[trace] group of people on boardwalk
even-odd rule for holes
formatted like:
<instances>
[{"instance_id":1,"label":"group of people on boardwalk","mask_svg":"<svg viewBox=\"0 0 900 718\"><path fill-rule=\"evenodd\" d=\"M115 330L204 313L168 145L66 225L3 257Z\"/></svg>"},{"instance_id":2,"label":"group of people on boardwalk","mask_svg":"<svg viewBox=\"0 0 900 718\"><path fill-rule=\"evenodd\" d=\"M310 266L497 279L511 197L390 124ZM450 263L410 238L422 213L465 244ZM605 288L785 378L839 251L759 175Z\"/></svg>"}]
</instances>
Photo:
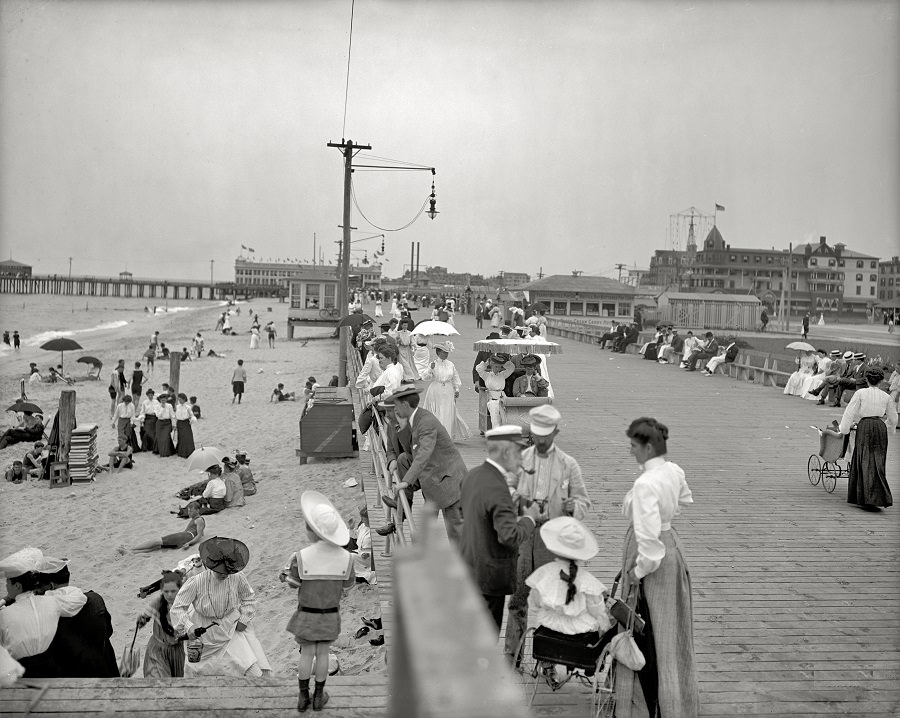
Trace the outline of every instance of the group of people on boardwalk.
<instances>
[{"instance_id":1,"label":"group of people on boardwalk","mask_svg":"<svg viewBox=\"0 0 900 718\"><path fill-rule=\"evenodd\" d=\"M900 394L900 372L896 368L868 358L864 352L819 349L799 352L797 369L790 375L784 390L784 395L797 396L839 409L846 400L846 407L838 426L825 431L836 431L845 436L845 448L853 431L855 435L849 466L848 502L870 511L892 506L892 497L886 474L886 461L888 438L897 429Z\"/></svg>"}]
</instances>

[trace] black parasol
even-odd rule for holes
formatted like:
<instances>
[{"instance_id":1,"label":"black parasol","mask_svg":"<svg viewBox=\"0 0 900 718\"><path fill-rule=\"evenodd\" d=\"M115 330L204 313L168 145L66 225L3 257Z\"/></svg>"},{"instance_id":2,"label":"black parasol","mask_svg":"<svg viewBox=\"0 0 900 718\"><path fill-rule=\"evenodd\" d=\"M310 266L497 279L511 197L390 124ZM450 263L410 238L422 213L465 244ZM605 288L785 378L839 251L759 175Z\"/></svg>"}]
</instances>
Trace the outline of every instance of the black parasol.
<instances>
[{"instance_id":1,"label":"black parasol","mask_svg":"<svg viewBox=\"0 0 900 718\"><path fill-rule=\"evenodd\" d=\"M47 342L39 348L50 351L60 351L61 355L61 365L65 364L63 354L65 351L80 350L84 348L81 345L71 339L63 337L58 337Z\"/></svg>"}]
</instances>

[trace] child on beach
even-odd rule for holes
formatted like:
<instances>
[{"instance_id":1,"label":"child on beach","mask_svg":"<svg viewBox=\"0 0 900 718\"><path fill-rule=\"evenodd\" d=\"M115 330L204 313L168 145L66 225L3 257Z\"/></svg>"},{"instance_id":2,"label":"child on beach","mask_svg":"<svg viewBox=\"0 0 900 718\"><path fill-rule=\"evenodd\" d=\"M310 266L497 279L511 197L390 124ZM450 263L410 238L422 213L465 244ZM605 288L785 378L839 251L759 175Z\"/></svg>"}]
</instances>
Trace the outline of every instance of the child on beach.
<instances>
[{"instance_id":1,"label":"child on beach","mask_svg":"<svg viewBox=\"0 0 900 718\"><path fill-rule=\"evenodd\" d=\"M243 360L239 358L231 380L233 391L232 405L236 401L240 405L245 385L247 379L247 375L246 371L243 367Z\"/></svg>"},{"instance_id":2,"label":"child on beach","mask_svg":"<svg viewBox=\"0 0 900 718\"><path fill-rule=\"evenodd\" d=\"M298 606L286 629L293 634L300 647L298 678L300 692L297 708L298 712L305 712L311 704L314 711L320 711L329 700L324 688L328 673L330 644L340 635L340 620L339 605L343 590L354 585L354 557L343 548L350 540L349 530L331 501L320 492L306 490L301 496L301 509L306 522L306 531L309 545L291 555L289 566L282 571L280 579L298 587ZM309 683L314 657L316 662L314 694L310 698Z\"/></svg>"},{"instance_id":3,"label":"child on beach","mask_svg":"<svg viewBox=\"0 0 900 718\"><path fill-rule=\"evenodd\" d=\"M139 629L153 620L153 631L145 649L143 674L145 678L183 677L185 660L184 637L177 634L173 628L169 616L169 608L173 603L184 580L181 573L163 570L160 582L160 592L149 599L148 604L137 621Z\"/></svg>"},{"instance_id":4,"label":"child on beach","mask_svg":"<svg viewBox=\"0 0 900 718\"><path fill-rule=\"evenodd\" d=\"M148 374L152 374L154 366L156 355L156 344L150 344L147 350L143 354L146 364L146 369Z\"/></svg>"},{"instance_id":5,"label":"child on beach","mask_svg":"<svg viewBox=\"0 0 900 718\"><path fill-rule=\"evenodd\" d=\"M190 409L196 419L199 420L201 417L201 409L197 402L197 397L192 395L189 399Z\"/></svg>"}]
</instances>

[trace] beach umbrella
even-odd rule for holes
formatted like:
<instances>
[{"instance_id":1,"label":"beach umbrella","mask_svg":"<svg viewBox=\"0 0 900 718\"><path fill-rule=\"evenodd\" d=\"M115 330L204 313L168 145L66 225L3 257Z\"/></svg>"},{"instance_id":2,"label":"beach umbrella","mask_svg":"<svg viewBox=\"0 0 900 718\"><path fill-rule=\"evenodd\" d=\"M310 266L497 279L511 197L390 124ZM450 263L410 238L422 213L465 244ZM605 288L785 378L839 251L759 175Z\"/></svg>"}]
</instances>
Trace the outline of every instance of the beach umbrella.
<instances>
[{"instance_id":1,"label":"beach umbrella","mask_svg":"<svg viewBox=\"0 0 900 718\"><path fill-rule=\"evenodd\" d=\"M103 364L103 362L96 357L88 356L83 356L77 359L77 363L83 363L91 365L93 368L97 369L97 378L99 379ZM87 374L90 376L90 369Z\"/></svg>"},{"instance_id":2,"label":"beach umbrella","mask_svg":"<svg viewBox=\"0 0 900 718\"><path fill-rule=\"evenodd\" d=\"M412 331L412 335L434 336L438 335L443 336L458 335L459 333L450 323L434 320L425 320L418 323Z\"/></svg>"},{"instance_id":3,"label":"beach umbrella","mask_svg":"<svg viewBox=\"0 0 900 718\"><path fill-rule=\"evenodd\" d=\"M337 327L340 328L345 326L350 327L355 331L365 321L369 320L374 321L371 317L363 313L352 313L343 318L338 322Z\"/></svg>"},{"instance_id":4,"label":"beach umbrella","mask_svg":"<svg viewBox=\"0 0 900 718\"><path fill-rule=\"evenodd\" d=\"M43 414L43 410L35 404L28 402L18 401L11 406L5 411L20 412L29 412L33 414Z\"/></svg>"},{"instance_id":5,"label":"beach umbrella","mask_svg":"<svg viewBox=\"0 0 900 718\"><path fill-rule=\"evenodd\" d=\"M210 466L221 463L226 454L225 452L215 447L200 447L193 452L187 459L187 469L190 471L206 471Z\"/></svg>"},{"instance_id":6,"label":"beach umbrella","mask_svg":"<svg viewBox=\"0 0 900 718\"><path fill-rule=\"evenodd\" d=\"M785 348L790 350L803 351L816 351L816 348L809 344L805 342L800 341L796 341L788 344Z\"/></svg>"},{"instance_id":7,"label":"beach umbrella","mask_svg":"<svg viewBox=\"0 0 900 718\"><path fill-rule=\"evenodd\" d=\"M474 343L474 350L479 351L487 351L493 353L520 354L562 354L562 346L553 342L538 342L527 339L518 340L510 339L498 339L496 340L481 340Z\"/></svg>"},{"instance_id":8,"label":"beach umbrella","mask_svg":"<svg viewBox=\"0 0 900 718\"><path fill-rule=\"evenodd\" d=\"M80 350L84 348L72 339L60 337L51 340L42 345L39 348L50 351L59 351L61 355L61 365L64 365L64 357L63 355L65 351Z\"/></svg>"}]
</instances>

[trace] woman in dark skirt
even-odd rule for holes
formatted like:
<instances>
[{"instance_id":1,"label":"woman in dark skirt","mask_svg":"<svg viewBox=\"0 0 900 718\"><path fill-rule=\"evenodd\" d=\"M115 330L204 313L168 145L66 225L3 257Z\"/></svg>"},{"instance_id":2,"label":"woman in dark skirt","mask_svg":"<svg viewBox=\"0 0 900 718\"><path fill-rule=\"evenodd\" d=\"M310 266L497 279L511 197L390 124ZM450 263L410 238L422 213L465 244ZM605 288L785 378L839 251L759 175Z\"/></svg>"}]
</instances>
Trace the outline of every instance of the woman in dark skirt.
<instances>
[{"instance_id":1,"label":"woman in dark skirt","mask_svg":"<svg viewBox=\"0 0 900 718\"><path fill-rule=\"evenodd\" d=\"M157 421L156 412L159 407L158 403L155 398L155 393L153 389L146 390L146 397L141 406L141 414L144 418L142 423L141 432L141 451L146 451L157 453L156 444L156 427Z\"/></svg>"},{"instance_id":2,"label":"woman in dark skirt","mask_svg":"<svg viewBox=\"0 0 900 718\"><path fill-rule=\"evenodd\" d=\"M892 505L892 497L886 476L886 455L889 432L893 432L897 424L898 416L897 410L889 394L877 387L884 378L884 372L878 367L871 367L864 372L868 387L856 391L845 411L840 423L840 432L847 435L855 423L857 427L855 444L849 467L848 503L856 504L865 510L877 511L879 507L888 507Z\"/></svg>"},{"instance_id":3,"label":"woman in dark skirt","mask_svg":"<svg viewBox=\"0 0 900 718\"><path fill-rule=\"evenodd\" d=\"M156 433L156 452L162 457L166 457L175 455L175 448L172 438L172 430L173 426L172 422L175 416L174 408L171 405L169 396L160 397L160 407L157 412Z\"/></svg>"},{"instance_id":4,"label":"woman in dark skirt","mask_svg":"<svg viewBox=\"0 0 900 718\"><path fill-rule=\"evenodd\" d=\"M177 404L175 408L175 414L177 434L177 454L183 458L188 458L193 452L195 448L191 423L196 420L189 404L187 396L183 393L179 393L177 397Z\"/></svg>"}]
</instances>

